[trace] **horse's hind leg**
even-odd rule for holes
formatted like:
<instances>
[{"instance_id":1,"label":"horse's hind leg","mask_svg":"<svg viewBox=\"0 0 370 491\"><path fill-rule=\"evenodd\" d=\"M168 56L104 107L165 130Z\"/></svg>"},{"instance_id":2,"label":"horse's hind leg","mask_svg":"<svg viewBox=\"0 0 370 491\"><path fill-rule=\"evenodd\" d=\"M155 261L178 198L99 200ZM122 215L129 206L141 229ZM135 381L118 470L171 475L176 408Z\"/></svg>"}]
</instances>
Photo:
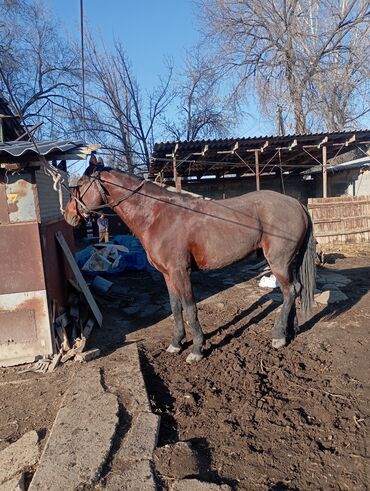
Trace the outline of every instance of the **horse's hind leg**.
<instances>
[{"instance_id":1,"label":"horse's hind leg","mask_svg":"<svg viewBox=\"0 0 370 491\"><path fill-rule=\"evenodd\" d=\"M294 322L296 322L296 316L292 309L295 306L296 290L290 265L284 268L280 267L274 267L272 263L270 265L273 273L279 282L283 295L283 303L279 314L275 321L272 333L272 346L277 349L285 345L286 345L288 324L291 312L294 316Z\"/></svg>"},{"instance_id":2,"label":"horse's hind leg","mask_svg":"<svg viewBox=\"0 0 370 491\"><path fill-rule=\"evenodd\" d=\"M181 299L178 295L174 293L169 290L169 295L171 307L174 318L175 323L174 328L174 332L171 344L167 347L167 352L173 353L177 353L181 351L181 342L185 337L185 332L182 312L182 308Z\"/></svg>"}]
</instances>

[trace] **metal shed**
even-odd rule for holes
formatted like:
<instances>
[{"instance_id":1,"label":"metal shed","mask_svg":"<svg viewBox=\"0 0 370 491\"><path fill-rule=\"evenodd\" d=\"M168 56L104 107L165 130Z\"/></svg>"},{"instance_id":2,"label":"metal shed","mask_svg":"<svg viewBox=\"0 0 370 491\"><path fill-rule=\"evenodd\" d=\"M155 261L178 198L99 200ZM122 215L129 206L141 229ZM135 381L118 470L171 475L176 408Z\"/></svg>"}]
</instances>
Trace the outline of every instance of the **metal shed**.
<instances>
[{"instance_id":1,"label":"metal shed","mask_svg":"<svg viewBox=\"0 0 370 491\"><path fill-rule=\"evenodd\" d=\"M40 153L47 160L54 160L83 158L97 146L87 146L82 142L65 142L57 141L37 143L38 153L32 142L16 142L0 143L0 247L2 262L0 270L0 367L33 361L40 357L52 354L54 350L54 335L52 327L53 317L65 308L67 300L67 283L72 274L62 255L55 238L56 231L60 231L69 245L73 250L73 237L72 228L65 222L60 210L58 193L53 189L53 180L44 170L39 160ZM68 193L64 190L63 197L64 204L68 199Z\"/></svg>"}]
</instances>

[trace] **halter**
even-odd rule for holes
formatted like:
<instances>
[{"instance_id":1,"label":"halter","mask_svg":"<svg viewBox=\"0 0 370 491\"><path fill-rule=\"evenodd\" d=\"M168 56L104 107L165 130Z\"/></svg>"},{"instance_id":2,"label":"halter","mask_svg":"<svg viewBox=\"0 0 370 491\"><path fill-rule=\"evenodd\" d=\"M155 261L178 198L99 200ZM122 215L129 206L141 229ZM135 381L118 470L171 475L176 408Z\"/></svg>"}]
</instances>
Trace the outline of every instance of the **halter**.
<instances>
[{"instance_id":1,"label":"halter","mask_svg":"<svg viewBox=\"0 0 370 491\"><path fill-rule=\"evenodd\" d=\"M113 209L121 203L129 198L138 191L139 191L146 181L142 180L133 190L129 190L129 192L110 203L107 197L107 193L102 184L102 182L110 182L108 181L102 181L100 178L100 172L95 172L88 177L88 181L83 185L81 189L78 188L79 197L72 195L77 204L77 208L78 212L84 216L84 213L87 214L95 213L97 209L98 210L104 208L108 206ZM81 200L91 186L91 185L95 183L104 203L103 205L99 205L94 207L89 207ZM109 183L113 185L115 183Z\"/></svg>"}]
</instances>

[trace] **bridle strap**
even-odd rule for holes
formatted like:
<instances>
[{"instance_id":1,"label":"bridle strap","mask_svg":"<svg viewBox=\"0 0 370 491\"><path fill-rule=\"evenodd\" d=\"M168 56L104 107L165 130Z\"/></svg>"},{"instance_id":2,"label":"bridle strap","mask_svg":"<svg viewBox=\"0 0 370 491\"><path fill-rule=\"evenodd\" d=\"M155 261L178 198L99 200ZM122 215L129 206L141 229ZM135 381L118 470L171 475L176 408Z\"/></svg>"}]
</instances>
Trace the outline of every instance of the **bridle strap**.
<instances>
[{"instance_id":1,"label":"bridle strap","mask_svg":"<svg viewBox=\"0 0 370 491\"><path fill-rule=\"evenodd\" d=\"M107 194L101 182L106 182L113 185L115 184L108 181L101 180L98 172L96 175L92 174L89 178L86 188L83 187L81 191L79 191L79 197L73 196L80 208L82 208L85 212L89 213L93 213L100 209L104 208L108 206L113 209L121 203L129 198L138 191L142 188L146 181L142 180L133 190L129 190L129 192L110 203L107 197ZM88 190L93 183L95 183L100 194L105 204L93 207L89 207L83 203L82 199L84 195Z\"/></svg>"}]
</instances>

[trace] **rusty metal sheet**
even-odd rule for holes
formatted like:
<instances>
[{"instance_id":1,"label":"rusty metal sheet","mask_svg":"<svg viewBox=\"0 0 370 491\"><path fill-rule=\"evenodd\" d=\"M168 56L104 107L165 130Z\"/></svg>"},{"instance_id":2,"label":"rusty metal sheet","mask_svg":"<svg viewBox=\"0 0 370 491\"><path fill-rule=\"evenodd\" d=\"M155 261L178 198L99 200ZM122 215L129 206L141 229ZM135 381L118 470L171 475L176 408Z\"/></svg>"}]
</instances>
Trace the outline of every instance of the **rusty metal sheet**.
<instances>
[{"instance_id":1,"label":"rusty metal sheet","mask_svg":"<svg viewBox=\"0 0 370 491\"><path fill-rule=\"evenodd\" d=\"M44 271L46 282L46 286L49 300L56 300L58 307L66 307L67 299L68 279L74 278L73 273L66 260L56 240L55 235L57 231L62 232L70 248L74 252L74 240L72 227L68 225L64 219L58 221L45 224L41 224L40 230L41 236L42 251L44 262Z\"/></svg>"},{"instance_id":2,"label":"rusty metal sheet","mask_svg":"<svg viewBox=\"0 0 370 491\"><path fill-rule=\"evenodd\" d=\"M1 180L0 181L0 224L10 223L9 222L7 200L5 187L5 183L1 182ZM1 179L1 175L0 178Z\"/></svg>"},{"instance_id":3,"label":"rusty metal sheet","mask_svg":"<svg viewBox=\"0 0 370 491\"><path fill-rule=\"evenodd\" d=\"M0 366L7 366L31 361L39 357L52 354L53 350L53 341L48 309L46 290L39 291L18 293L6 295L0 295Z\"/></svg>"},{"instance_id":4,"label":"rusty metal sheet","mask_svg":"<svg viewBox=\"0 0 370 491\"><path fill-rule=\"evenodd\" d=\"M5 294L41 290L45 289L45 283L38 222L31 223L0 225L0 249L3 260L0 270L0 295Z\"/></svg>"},{"instance_id":5,"label":"rusty metal sheet","mask_svg":"<svg viewBox=\"0 0 370 491\"><path fill-rule=\"evenodd\" d=\"M34 310L26 310L28 309L20 311L13 311L5 312L0 311L0 344L25 343L34 341L37 337L37 330Z\"/></svg>"},{"instance_id":6,"label":"rusty metal sheet","mask_svg":"<svg viewBox=\"0 0 370 491\"><path fill-rule=\"evenodd\" d=\"M38 206L35 197L35 187L32 181L32 174L23 174L20 176L18 175L10 176L6 185L6 191L9 216L9 221L12 223L36 221L37 219L37 208Z\"/></svg>"}]
</instances>

